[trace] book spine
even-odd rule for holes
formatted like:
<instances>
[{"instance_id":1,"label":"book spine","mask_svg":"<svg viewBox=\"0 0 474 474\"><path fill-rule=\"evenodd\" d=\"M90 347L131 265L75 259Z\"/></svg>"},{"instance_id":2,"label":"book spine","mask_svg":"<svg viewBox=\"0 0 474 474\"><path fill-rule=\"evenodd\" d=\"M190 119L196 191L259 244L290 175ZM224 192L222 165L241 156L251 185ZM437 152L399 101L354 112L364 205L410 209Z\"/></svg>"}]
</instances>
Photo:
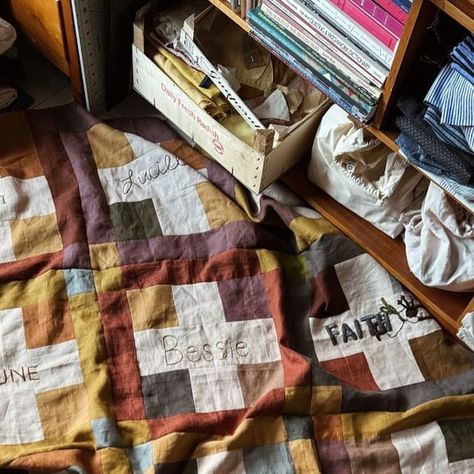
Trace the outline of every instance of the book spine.
<instances>
[{"instance_id":1,"label":"book spine","mask_svg":"<svg viewBox=\"0 0 474 474\"><path fill-rule=\"evenodd\" d=\"M370 53L385 66L390 68L394 56L393 51L388 48L336 7L330 2L326 0L301 0L301 2L312 11L320 14L335 25L339 29L346 33L352 40L356 44ZM296 3L295 0L286 0L290 3Z\"/></svg>"},{"instance_id":2,"label":"book spine","mask_svg":"<svg viewBox=\"0 0 474 474\"><path fill-rule=\"evenodd\" d=\"M370 0L347 0L357 5L375 19L378 23L382 25L397 36L397 38L401 38L404 29L404 25L390 14L380 7L374 1Z\"/></svg>"},{"instance_id":3,"label":"book spine","mask_svg":"<svg viewBox=\"0 0 474 474\"><path fill-rule=\"evenodd\" d=\"M365 11L349 0L330 0L332 4L339 8L343 12L383 44L393 51L396 47L399 39L391 32L377 22Z\"/></svg>"},{"instance_id":4,"label":"book spine","mask_svg":"<svg viewBox=\"0 0 474 474\"><path fill-rule=\"evenodd\" d=\"M410 2L407 0L393 0L402 10L408 14L409 11L411 7L411 2Z\"/></svg>"},{"instance_id":5,"label":"book spine","mask_svg":"<svg viewBox=\"0 0 474 474\"><path fill-rule=\"evenodd\" d=\"M376 78L380 84L384 83L389 71L379 64L358 48L349 40L345 36L330 25L320 16L307 10L298 3L291 0L287 0L284 2L280 0L265 0L271 3L274 7L286 14L289 18L293 18L299 26L312 35L316 34L320 37L323 37L332 50L338 49L353 60L369 74Z\"/></svg>"},{"instance_id":6,"label":"book spine","mask_svg":"<svg viewBox=\"0 0 474 474\"><path fill-rule=\"evenodd\" d=\"M405 25L407 20L408 14L403 10L392 0L372 0L401 23Z\"/></svg>"},{"instance_id":7,"label":"book spine","mask_svg":"<svg viewBox=\"0 0 474 474\"><path fill-rule=\"evenodd\" d=\"M292 55L288 53L275 42L258 30L251 30L250 35L265 47L273 51L276 57L277 57L318 89L331 100L342 108L351 115L361 122L366 123L373 116L374 108L367 114L363 112L353 103L342 96L339 92L328 86L318 74L300 64Z\"/></svg>"},{"instance_id":8,"label":"book spine","mask_svg":"<svg viewBox=\"0 0 474 474\"><path fill-rule=\"evenodd\" d=\"M296 60L313 71L322 75L338 89L349 97L363 109L369 108L376 103L373 98L369 98L366 91L361 92L360 88L356 87L321 61L316 60L313 56L309 55L294 42L286 36L280 31L275 30L273 26L265 22L262 18L253 15L249 19L252 27L257 29L271 38L279 44L290 54L294 55Z\"/></svg>"},{"instance_id":9,"label":"book spine","mask_svg":"<svg viewBox=\"0 0 474 474\"><path fill-rule=\"evenodd\" d=\"M369 85L363 81L358 79L358 75L353 73L345 66L340 62L335 60L333 56L325 51L318 45L314 44L312 48L309 43L299 41L298 38L292 36L290 30L283 28L264 13L263 9L257 11L253 11L250 19L259 24L270 36L274 36L277 41L281 42L286 41L288 49L292 50L298 57L303 62L310 68L314 67L313 61L317 61L324 67L330 70L343 82L356 91L362 97L364 101L373 104L377 103L381 93L380 89Z\"/></svg>"},{"instance_id":10,"label":"book spine","mask_svg":"<svg viewBox=\"0 0 474 474\"><path fill-rule=\"evenodd\" d=\"M373 90L374 95L378 95L379 87L383 86L383 82L368 71L356 61L333 43L329 42L325 36L319 34L314 30L311 35L302 28L290 17L270 3L264 0L261 7L262 11L277 24L287 31L301 43L314 50L315 52L334 64L340 69L346 72L351 76Z\"/></svg>"}]
</instances>

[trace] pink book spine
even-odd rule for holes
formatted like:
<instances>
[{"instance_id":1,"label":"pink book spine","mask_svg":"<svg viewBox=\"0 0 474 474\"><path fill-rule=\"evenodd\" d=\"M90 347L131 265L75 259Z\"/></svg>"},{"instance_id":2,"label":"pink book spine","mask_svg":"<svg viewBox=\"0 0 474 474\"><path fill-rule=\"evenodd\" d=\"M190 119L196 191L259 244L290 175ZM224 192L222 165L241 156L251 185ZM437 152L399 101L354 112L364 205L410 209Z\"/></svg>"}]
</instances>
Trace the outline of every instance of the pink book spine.
<instances>
[{"instance_id":1,"label":"pink book spine","mask_svg":"<svg viewBox=\"0 0 474 474\"><path fill-rule=\"evenodd\" d=\"M398 38L384 27L375 22L373 18L369 16L366 12L356 5L346 0L330 0L332 3L345 13L368 32L391 50L394 51L398 43Z\"/></svg>"},{"instance_id":2,"label":"pink book spine","mask_svg":"<svg viewBox=\"0 0 474 474\"><path fill-rule=\"evenodd\" d=\"M371 0L349 0L350 2L355 4L368 13L372 17L380 24L393 33L394 33L397 38L401 38L404 29L404 25L387 12L380 7L374 2Z\"/></svg>"},{"instance_id":3,"label":"pink book spine","mask_svg":"<svg viewBox=\"0 0 474 474\"><path fill-rule=\"evenodd\" d=\"M397 5L391 0L374 0L374 2L400 22L405 25L407 18L408 14L404 11Z\"/></svg>"}]
</instances>

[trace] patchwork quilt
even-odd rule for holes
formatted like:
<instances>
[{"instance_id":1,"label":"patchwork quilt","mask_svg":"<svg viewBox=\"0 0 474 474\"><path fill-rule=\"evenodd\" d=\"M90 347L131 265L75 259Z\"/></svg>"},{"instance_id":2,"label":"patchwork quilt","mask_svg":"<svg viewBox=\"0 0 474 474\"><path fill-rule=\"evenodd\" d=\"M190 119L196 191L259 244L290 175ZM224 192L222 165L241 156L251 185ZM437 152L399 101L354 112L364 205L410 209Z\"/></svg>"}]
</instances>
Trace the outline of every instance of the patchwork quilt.
<instances>
[{"instance_id":1,"label":"patchwork quilt","mask_svg":"<svg viewBox=\"0 0 474 474\"><path fill-rule=\"evenodd\" d=\"M368 255L277 184L258 197L249 193L216 163L208 161L155 118L102 123L74 105L61 108L0 116L0 464L6 472L129 473L463 473L474 472L474 355L449 338L418 302Z\"/></svg>"}]
</instances>

